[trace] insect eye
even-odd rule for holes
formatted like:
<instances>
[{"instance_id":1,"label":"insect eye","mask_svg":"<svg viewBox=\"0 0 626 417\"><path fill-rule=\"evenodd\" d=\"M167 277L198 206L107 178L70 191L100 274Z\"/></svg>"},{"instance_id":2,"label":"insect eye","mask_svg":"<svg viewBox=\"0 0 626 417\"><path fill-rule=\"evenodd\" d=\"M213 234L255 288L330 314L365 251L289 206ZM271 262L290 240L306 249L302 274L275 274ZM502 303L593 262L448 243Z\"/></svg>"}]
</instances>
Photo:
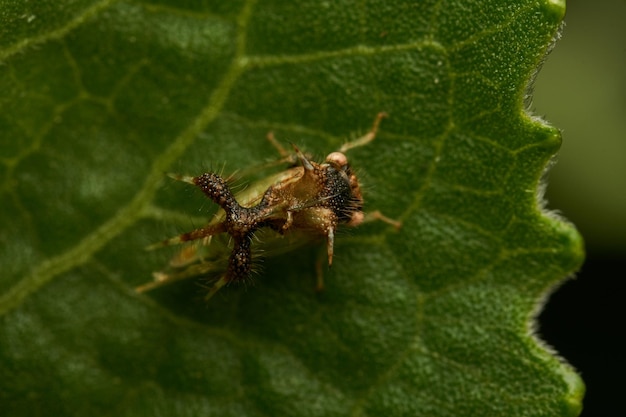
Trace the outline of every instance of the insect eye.
<instances>
[{"instance_id":1,"label":"insect eye","mask_svg":"<svg viewBox=\"0 0 626 417\"><path fill-rule=\"evenodd\" d=\"M331 152L326 158L326 162L333 164L339 167L339 168L343 168L348 165L348 161L346 155L340 152Z\"/></svg>"}]
</instances>

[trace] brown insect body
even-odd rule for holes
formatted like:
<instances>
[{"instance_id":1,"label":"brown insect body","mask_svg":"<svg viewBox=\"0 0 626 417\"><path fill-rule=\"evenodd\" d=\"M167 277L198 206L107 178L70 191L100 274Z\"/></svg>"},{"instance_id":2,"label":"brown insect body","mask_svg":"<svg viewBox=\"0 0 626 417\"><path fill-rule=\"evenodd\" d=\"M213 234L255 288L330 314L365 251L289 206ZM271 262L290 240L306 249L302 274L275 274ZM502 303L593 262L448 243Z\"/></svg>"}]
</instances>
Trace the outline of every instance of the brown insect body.
<instances>
[{"instance_id":1,"label":"brown insect body","mask_svg":"<svg viewBox=\"0 0 626 417\"><path fill-rule=\"evenodd\" d=\"M291 177L269 187L258 204L250 207L243 207L236 200L225 180L215 173L206 173L192 179L193 183L225 211L225 217L221 222L180 236L181 241L191 240L224 232L232 237L234 244L223 283L244 280L250 275L252 262L251 243L254 232L263 227L269 227L283 235L292 229L303 230L313 234L326 236L328 240L328 263L332 265L334 234L338 223L349 223L358 224L362 218L362 198L358 182L351 171L344 154L336 153L331 154L334 158L327 158L326 163L320 164L309 161L296 146L293 146L303 166L290 169ZM345 163L341 164L337 162L338 156L342 156Z\"/></svg>"},{"instance_id":2,"label":"brown insect body","mask_svg":"<svg viewBox=\"0 0 626 417\"><path fill-rule=\"evenodd\" d=\"M223 209L223 213L206 226L164 241L154 246L164 246L203 239L203 244L209 244L211 237L225 233L231 237L233 244L225 274L213 285L206 297L208 299L227 283L241 281L249 277L252 266L252 241L255 233L263 228L269 228L280 234L289 234L293 231L300 231L310 235L327 237L328 264L332 264L335 232L339 223L357 227L364 219L362 194L358 180L350 166L344 152L352 147L360 146L374 139L379 122L384 115L380 113L377 118L371 132L356 141L344 145L340 151L329 154L323 163L312 162L293 144L300 166L293 167L271 178L272 182L264 193L239 196L245 206L237 201L225 179L215 173L209 172L196 177L170 175L176 179L193 184L201 189L204 194ZM137 288L140 292L159 286L166 281L172 281L203 271L201 264L199 268L172 275L161 273L155 274L156 282ZM177 262L181 265L198 261L197 251L182 251ZM377 218L400 225L378 213ZM321 281L318 276L318 288ZM278 148L282 154L287 153Z\"/></svg>"}]
</instances>

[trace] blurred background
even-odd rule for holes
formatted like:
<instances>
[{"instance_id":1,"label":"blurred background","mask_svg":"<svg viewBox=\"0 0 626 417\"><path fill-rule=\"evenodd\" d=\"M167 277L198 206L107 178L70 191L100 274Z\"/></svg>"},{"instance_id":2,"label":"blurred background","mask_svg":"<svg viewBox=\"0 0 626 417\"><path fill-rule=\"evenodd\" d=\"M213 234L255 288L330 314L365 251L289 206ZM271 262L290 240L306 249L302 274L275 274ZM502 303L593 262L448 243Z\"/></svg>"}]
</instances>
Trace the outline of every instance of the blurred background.
<instances>
[{"instance_id":1,"label":"blurred background","mask_svg":"<svg viewBox=\"0 0 626 417\"><path fill-rule=\"evenodd\" d=\"M598 417L624 415L622 400L626 365L623 356L626 352L625 334L626 312L624 296L626 261L626 24L626 0L568 0L567 5L566 24L562 37L540 71L535 84L533 110L563 131L563 145L556 164L549 173L547 195L548 207L559 212L577 226L586 241L587 260L578 274L554 293L540 317L540 331L544 339L579 370L588 387L582 417Z\"/></svg>"}]
</instances>

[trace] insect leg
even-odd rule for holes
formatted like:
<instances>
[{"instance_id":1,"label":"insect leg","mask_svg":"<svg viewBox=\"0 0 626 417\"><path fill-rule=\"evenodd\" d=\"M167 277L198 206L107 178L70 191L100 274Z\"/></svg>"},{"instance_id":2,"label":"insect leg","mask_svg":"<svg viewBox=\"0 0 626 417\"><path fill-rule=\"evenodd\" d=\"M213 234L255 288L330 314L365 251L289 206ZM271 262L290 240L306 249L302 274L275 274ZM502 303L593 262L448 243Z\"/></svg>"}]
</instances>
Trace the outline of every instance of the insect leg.
<instances>
[{"instance_id":1,"label":"insect leg","mask_svg":"<svg viewBox=\"0 0 626 417\"><path fill-rule=\"evenodd\" d=\"M228 278L228 274L223 274L218 281L214 283L207 294L205 295L204 300L207 301L211 299L220 289L228 283L230 282L230 279Z\"/></svg>"},{"instance_id":2,"label":"insect leg","mask_svg":"<svg viewBox=\"0 0 626 417\"><path fill-rule=\"evenodd\" d=\"M399 221L390 218L381 213L381 212L377 210L372 212L366 213L363 222L382 221L392 226L398 230L402 227L402 223Z\"/></svg>"},{"instance_id":3,"label":"insect leg","mask_svg":"<svg viewBox=\"0 0 626 417\"><path fill-rule=\"evenodd\" d=\"M283 232L289 229L293 223L293 215L292 211L287 210L287 218L285 222L281 228L281 232L282 230Z\"/></svg>"},{"instance_id":4,"label":"insect leg","mask_svg":"<svg viewBox=\"0 0 626 417\"><path fill-rule=\"evenodd\" d=\"M290 158L290 154L276 139L273 132L271 132L271 131L267 133L267 139L276 149L280 155L284 158Z\"/></svg>"},{"instance_id":5,"label":"insect leg","mask_svg":"<svg viewBox=\"0 0 626 417\"><path fill-rule=\"evenodd\" d=\"M324 278L324 261L323 254L321 251L315 264L316 276L316 291L319 292L323 291L325 289ZM334 227L330 226L327 236L327 251L326 255L328 268L332 266L334 247Z\"/></svg>"},{"instance_id":6,"label":"insect leg","mask_svg":"<svg viewBox=\"0 0 626 417\"><path fill-rule=\"evenodd\" d=\"M339 150L339 152L344 153L349 150L358 147L363 146L374 140L376 136L382 119L388 116L386 112L381 112L377 114L377 115L372 126L371 130L365 135L350 142L345 143Z\"/></svg>"},{"instance_id":7,"label":"insect leg","mask_svg":"<svg viewBox=\"0 0 626 417\"><path fill-rule=\"evenodd\" d=\"M146 250L152 250L167 246L174 245L215 235L225 232L227 230L224 222L216 224L211 224L205 227L193 230L174 237L151 245L146 248Z\"/></svg>"},{"instance_id":8,"label":"insect leg","mask_svg":"<svg viewBox=\"0 0 626 417\"><path fill-rule=\"evenodd\" d=\"M138 293L142 293L150 291L163 286L196 276L204 275L210 272L217 270L221 266L214 263L208 262L195 265L183 270L171 272L153 272L153 281L141 285L136 287L135 290Z\"/></svg>"},{"instance_id":9,"label":"insect leg","mask_svg":"<svg viewBox=\"0 0 626 417\"><path fill-rule=\"evenodd\" d=\"M331 226L328 231L327 240L327 247L328 263L329 267L332 266L333 257L334 251L334 228Z\"/></svg>"}]
</instances>

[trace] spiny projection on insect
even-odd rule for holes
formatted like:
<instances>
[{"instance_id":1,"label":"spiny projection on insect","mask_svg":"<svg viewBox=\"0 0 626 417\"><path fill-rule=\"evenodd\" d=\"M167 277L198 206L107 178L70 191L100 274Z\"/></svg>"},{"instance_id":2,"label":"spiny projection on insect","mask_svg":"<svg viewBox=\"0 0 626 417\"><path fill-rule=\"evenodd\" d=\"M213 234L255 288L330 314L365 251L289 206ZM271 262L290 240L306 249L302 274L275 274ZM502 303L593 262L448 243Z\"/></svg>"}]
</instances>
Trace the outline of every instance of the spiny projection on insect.
<instances>
[{"instance_id":1,"label":"spiny projection on insect","mask_svg":"<svg viewBox=\"0 0 626 417\"><path fill-rule=\"evenodd\" d=\"M363 199L359 182L349 163L345 153L350 149L364 145L375 139L380 122L386 113L378 113L370 132L359 138L342 146L338 151L330 153L322 163L311 162L296 146L292 144L299 166L295 166L278 175L273 183L256 197L247 199L247 207L240 204L225 179L212 171L195 177L175 174L169 174L172 178L198 187L210 199L222 209L223 213L205 226L163 241L149 247L151 249L193 241L200 241L206 245L210 244L212 236L228 234L232 242L232 248L224 274L214 283L205 297L207 301L227 283L245 281L252 272L252 246L254 234L262 228L268 228L281 235L297 231L313 236L326 237L328 264L332 265L336 229L341 224L354 227L370 219L382 220L399 229L400 224L376 211L366 216L363 211ZM155 281L136 288L139 293L185 277L195 275L203 269L189 270L182 268L180 272L168 273L155 273ZM286 161L290 156L270 134L268 138L277 148ZM194 250L187 254L184 249L177 259L194 258ZM318 273L318 290L323 288L322 275Z\"/></svg>"}]
</instances>

